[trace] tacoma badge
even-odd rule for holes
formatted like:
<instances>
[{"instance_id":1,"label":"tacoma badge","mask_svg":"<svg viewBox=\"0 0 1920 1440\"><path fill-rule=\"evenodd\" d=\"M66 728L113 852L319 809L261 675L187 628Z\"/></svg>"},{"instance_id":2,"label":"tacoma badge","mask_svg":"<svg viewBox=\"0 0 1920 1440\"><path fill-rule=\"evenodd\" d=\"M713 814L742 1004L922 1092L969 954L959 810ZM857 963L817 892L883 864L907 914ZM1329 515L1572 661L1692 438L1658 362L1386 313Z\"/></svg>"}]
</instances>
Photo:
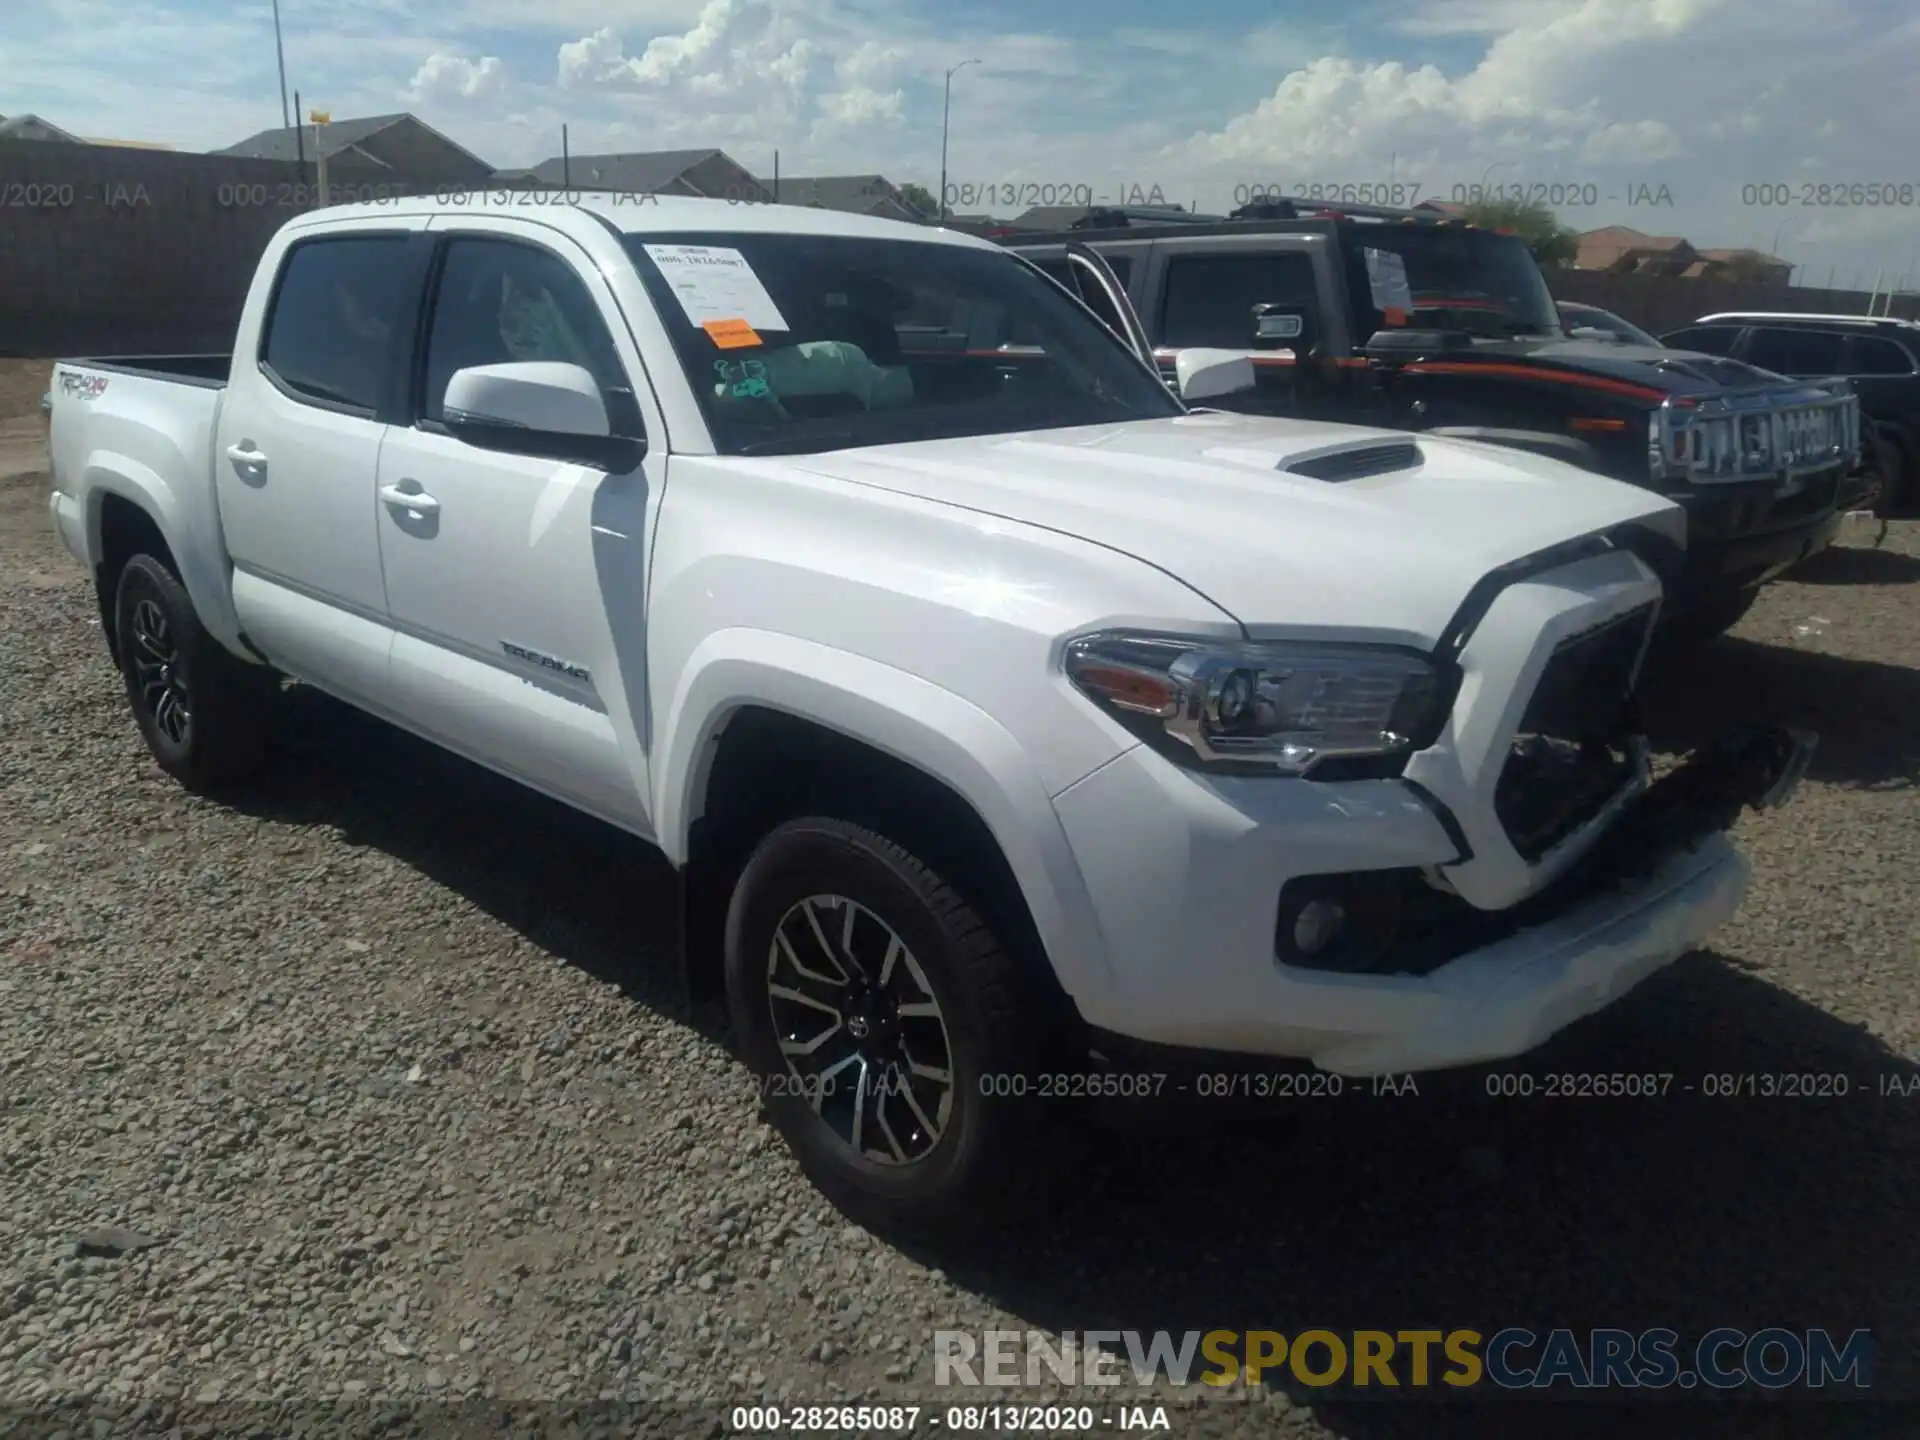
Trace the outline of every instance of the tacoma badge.
<instances>
[{"instance_id":1,"label":"tacoma badge","mask_svg":"<svg viewBox=\"0 0 1920 1440\"><path fill-rule=\"evenodd\" d=\"M591 683L590 672L584 667L503 639L500 643L504 651L511 656L544 669L555 672L584 683Z\"/></svg>"}]
</instances>

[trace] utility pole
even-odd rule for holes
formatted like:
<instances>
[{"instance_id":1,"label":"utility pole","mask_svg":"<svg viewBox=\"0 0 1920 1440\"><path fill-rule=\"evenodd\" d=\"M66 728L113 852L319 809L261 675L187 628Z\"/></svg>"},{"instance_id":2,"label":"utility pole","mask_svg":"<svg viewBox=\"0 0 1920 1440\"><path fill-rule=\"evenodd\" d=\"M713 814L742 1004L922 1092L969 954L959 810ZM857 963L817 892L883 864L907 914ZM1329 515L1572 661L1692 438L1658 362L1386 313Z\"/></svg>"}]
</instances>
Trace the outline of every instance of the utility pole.
<instances>
[{"instance_id":1,"label":"utility pole","mask_svg":"<svg viewBox=\"0 0 1920 1440\"><path fill-rule=\"evenodd\" d=\"M314 125L314 147L316 162L316 193L315 208L322 208L329 204L327 172L327 161L321 132L322 126L331 122L330 111L316 110L309 110L307 117Z\"/></svg>"},{"instance_id":2,"label":"utility pole","mask_svg":"<svg viewBox=\"0 0 1920 1440\"><path fill-rule=\"evenodd\" d=\"M963 60L945 71L940 179L939 214L942 224L948 217L947 191L947 168L951 89L953 74L967 66L982 63L978 58Z\"/></svg>"},{"instance_id":3,"label":"utility pole","mask_svg":"<svg viewBox=\"0 0 1920 1440\"><path fill-rule=\"evenodd\" d=\"M292 125L292 113L289 108L281 24L279 0L273 0L273 17L279 80L280 99L284 128Z\"/></svg>"}]
</instances>

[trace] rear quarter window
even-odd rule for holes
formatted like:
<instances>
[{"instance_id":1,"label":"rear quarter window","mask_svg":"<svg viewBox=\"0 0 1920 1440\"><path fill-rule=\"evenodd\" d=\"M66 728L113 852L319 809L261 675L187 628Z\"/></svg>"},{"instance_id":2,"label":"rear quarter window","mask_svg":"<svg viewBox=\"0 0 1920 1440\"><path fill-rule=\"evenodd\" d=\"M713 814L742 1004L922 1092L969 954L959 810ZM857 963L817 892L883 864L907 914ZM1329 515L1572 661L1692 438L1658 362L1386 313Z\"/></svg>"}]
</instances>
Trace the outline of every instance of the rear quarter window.
<instances>
[{"instance_id":1,"label":"rear quarter window","mask_svg":"<svg viewBox=\"0 0 1920 1440\"><path fill-rule=\"evenodd\" d=\"M1855 336L1850 340L1845 373L1868 376L1913 374L1915 368L1912 358L1900 344L1885 338L1869 336Z\"/></svg>"}]
</instances>

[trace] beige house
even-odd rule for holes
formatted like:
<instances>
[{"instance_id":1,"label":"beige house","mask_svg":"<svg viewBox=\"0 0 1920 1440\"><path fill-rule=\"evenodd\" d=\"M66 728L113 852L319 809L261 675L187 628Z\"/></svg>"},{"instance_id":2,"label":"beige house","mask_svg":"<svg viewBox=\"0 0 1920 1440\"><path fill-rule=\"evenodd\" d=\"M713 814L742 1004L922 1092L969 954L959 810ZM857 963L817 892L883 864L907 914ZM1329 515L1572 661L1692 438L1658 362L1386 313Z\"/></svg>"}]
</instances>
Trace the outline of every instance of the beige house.
<instances>
[{"instance_id":1,"label":"beige house","mask_svg":"<svg viewBox=\"0 0 1920 1440\"><path fill-rule=\"evenodd\" d=\"M1582 233L1578 238L1578 248L1572 268L1604 271L1616 274L1685 274L1701 257L1684 237L1649 235L1629 227L1616 225Z\"/></svg>"}]
</instances>

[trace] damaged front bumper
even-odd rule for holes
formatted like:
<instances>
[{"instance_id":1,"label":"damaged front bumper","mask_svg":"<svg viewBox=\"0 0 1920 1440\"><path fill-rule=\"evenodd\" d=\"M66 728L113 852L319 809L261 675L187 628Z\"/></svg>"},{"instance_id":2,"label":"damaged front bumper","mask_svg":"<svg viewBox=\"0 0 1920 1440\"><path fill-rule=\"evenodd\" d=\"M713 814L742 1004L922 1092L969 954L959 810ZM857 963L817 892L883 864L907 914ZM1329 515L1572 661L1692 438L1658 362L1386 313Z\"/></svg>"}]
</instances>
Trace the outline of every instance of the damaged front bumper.
<instances>
[{"instance_id":1,"label":"damaged front bumper","mask_svg":"<svg viewBox=\"0 0 1920 1440\"><path fill-rule=\"evenodd\" d=\"M1187 945L1165 965L1140 969L1141 985L1113 1020L1090 1014L1095 1051L1111 1060L1174 1069L1242 1061L1251 1056L1300 1059L1341 1076L1368 1076L1453 1068L1524 1054L1575 1020L1601 1009L1655 971L1700 944L1738 911L1750 869L1726 833L1744 810L1786 804L1813 754L1813 736L1767 727L1695 753L1642 791L1581 859L1528 899L1500 910L1483 910L1432 889L1415 869L1396 873L1427 907L1417 921L1410 898L1403 943L1363 973L1275 962L1273 900L1231 899L1210 858L1231 854L1232 841L1189 834L1189 867L1206 889L1173 918ZM1359 799L1342 796L1341 807L1357 811ZM1177 879L1177 861L1160 872Z\"/></svg>"}]
</instances>

